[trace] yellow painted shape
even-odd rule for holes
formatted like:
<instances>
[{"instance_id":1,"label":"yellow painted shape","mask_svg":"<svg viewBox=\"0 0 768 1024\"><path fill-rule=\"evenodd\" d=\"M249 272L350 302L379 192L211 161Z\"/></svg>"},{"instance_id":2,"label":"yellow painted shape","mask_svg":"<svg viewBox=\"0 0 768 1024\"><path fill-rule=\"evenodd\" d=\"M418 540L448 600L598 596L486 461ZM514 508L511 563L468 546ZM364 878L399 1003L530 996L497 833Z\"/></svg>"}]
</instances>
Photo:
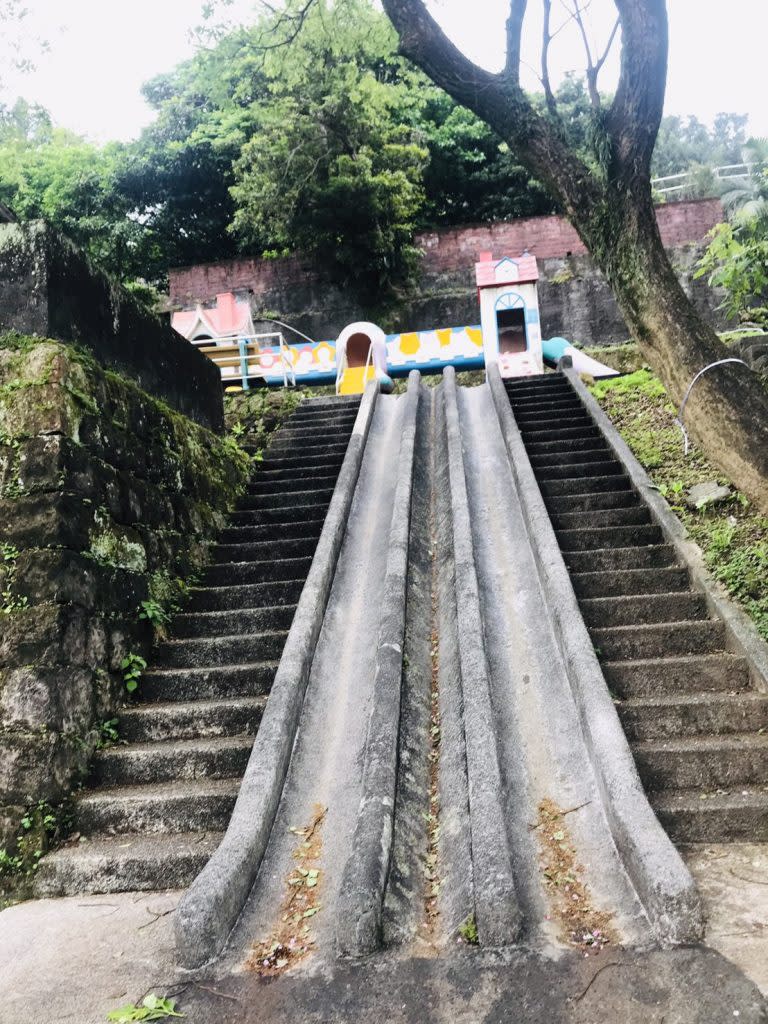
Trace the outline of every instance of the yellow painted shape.
<instances>
[{"instance_id":1,"label":"yellow painted shape","mask_svg":"<svg viewBox=\"0 0 768 1024\"><path fill-rule=\"evenodd\" d=\"M419 335L415 332L402 334L400 337L400 350L405 355L415 355L419 350L420 346Z\"/></svg>"},{"instance_id":2,"label":"yellow painted shape","mask_svg":"<svg viewBox=\"0 0 768 1024\"><path fill-rule=\"evenodd\" d=\"M451 341L452 331L451 329L438 329L436 332L440 347L448 347Z\"/></svg>"},{"instance_id":3,"label":"yellow painted shape","mask_svg":"<svg viewBox=\"0 0 768 1024\"><path fill-rule=\"evenodd\" d=\"M374 379L375 373L375 368L369 364L366 374L366 367L347 367L344 372L341 379L339 392L341 395L362 394L365 388L365 384Z\"/></svg>"},{"instance_id":4,"label":"yellow painted shape","mask_svg":"<svg viewBox=\"0 0 768 1024\"><path fill-rule=\"evenodd\" d=\"M481 329L466 327L465 332L470 341L479 348L482 347L483 342Z\"/></svg>"}]
</instances>

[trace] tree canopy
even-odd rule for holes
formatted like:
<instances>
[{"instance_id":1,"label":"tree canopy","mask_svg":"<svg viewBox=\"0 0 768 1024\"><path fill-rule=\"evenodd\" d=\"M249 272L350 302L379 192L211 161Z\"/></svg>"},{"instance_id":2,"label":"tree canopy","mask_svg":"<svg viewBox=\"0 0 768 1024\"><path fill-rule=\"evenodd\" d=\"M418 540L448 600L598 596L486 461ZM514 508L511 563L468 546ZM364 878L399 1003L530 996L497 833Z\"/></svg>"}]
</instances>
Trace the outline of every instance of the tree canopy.
<instances>
[{"instance_id":1,"label":"tree canopy","mask_svg":"<svg viewBox=\"0 0 768 1024\"><path fill-rule=\"evenodd\" d=\"M295 250L315 255L341 280L369 300L408 284L417 263L412 234L421 229L544 214L561 210L561 205L488 123L452 98L398 51L398 37L385 15L370 0L316 1L297 24L291 13L304 11L304 2L264 13L253 26L220 33L193 57L144 85L144 94L157 117L134 143L97 146L53 125L45 111L20 101L12 108L0 108L0 200L23 218L44 217L68 233L108 270L125 280L139 277L161 285L169 267L229 258L241 253L276 255ZM653 164L657 173L676 173L693 164L735 161L744 130L744 117L724 113L711 131L695 119L666 118L662 123ZM555 92L561 120L575 149L591 159L592 103L586 81L571 74ZM544 94L531 98L538 109L546 107Z\"/></svg>"}]
</instances>

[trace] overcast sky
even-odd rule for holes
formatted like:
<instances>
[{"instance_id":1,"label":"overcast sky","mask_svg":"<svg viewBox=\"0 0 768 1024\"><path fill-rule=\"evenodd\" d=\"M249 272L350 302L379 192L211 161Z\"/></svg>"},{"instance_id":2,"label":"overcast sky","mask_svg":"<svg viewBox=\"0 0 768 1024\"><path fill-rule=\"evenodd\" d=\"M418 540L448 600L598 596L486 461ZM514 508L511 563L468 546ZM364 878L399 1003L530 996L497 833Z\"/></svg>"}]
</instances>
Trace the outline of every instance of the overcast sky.
<instances>
[{"instance_id":1,"label":"overcast sky","mask_svg":"<svg viewBox=\"0 0 768 1024\"><path fill-rule=\"evenodd\" d=\"M0 100L7 102L19 93L48 107L57 123L98 141L133 138L152 117L140 94L140 84L194 52L188 30L200 22L201 0L131 0L130 4L98 0L27 0L26 44L37 35L50 41L50 52L37 58L37 70L21 77L4 72ZM751 133L768 136L768 112L762 80L766 56L768 8L764 0L731 0L727 5L708 0L668 0L671 40L667 103L667 113L692 114L709 123L719 110L750 114ZM433 7L450 35L474 59L493 69L503 57L504 20L509 0L432 0ZM582 64L581 43L572 26L561 33L552 54L556 78L565 70ZM611 0L593 0L591 31L595 50L599 52L607 39L615 9ZM533 65L538 64L539 2L532 0L525 35L528 44L523 57ZM609 90L615 82L616 64L606 64L600 86ZM253 7L252 0L235 0L234 15L246 18ZM8 60L9 35L0 38L0 62ZM534 89L537 83L532 71L524 71L527 85Z\"/></svg>"}]
</instances>

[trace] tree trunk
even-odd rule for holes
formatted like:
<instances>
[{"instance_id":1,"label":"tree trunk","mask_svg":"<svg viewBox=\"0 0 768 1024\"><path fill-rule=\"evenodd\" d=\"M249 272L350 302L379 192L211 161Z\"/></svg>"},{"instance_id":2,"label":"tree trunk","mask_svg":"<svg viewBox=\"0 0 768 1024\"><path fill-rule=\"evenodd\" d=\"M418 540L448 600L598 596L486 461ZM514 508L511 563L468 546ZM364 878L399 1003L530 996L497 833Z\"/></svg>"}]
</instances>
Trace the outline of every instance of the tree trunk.
<instances>
[{"instance_id":1,"label":"tree trunk","mask_svg":"<svg viewBox=\"0 0 768 1024\"><path fill-rule=\"evenodd\" d=\"M732 355L711 327L702 320L683 290L662 245L653 205L644 189L607 189L604 203L574 212L573 221L597 265L605 273L622 313L645 358L663 382L678 408L696 374L707 366ZM730 363L711 369L698 380L685 406L684 423L691 437L700 444L709 458L746 494L762 509L768 510L768 390L757 374L741 364Z\"/></svg>"},{"instance_id":2,"label":"tree trunk","mask_svg":"<svg viewBox=\"0 0 768 1024\"><path fill-rule=\"evenodd\" d=\"M448 38L428 11L425 0L383 0L383 7L400 35L401 51L422 68L429 77L486 122L505 140L524 166L550 189L581 237L598 267L604 272L629 328L678 406L697 373L729 353L686 296L662 247L651 196L650 164L664 103L668 41L666 0L614 0L621 22L622 42L620 80L614 99L598 127L604 143L595 154L599 169L589 166L569 144L557 116L545 117L535 110L519 83L520 38L528 0L510 0L506 71L496 76L472 63ZM690 434L739 489L768 513L768 392L757 375L744 366L732 362L710 370L698 380L686 405L684 421Z\"/></svg>"}]
</instances>

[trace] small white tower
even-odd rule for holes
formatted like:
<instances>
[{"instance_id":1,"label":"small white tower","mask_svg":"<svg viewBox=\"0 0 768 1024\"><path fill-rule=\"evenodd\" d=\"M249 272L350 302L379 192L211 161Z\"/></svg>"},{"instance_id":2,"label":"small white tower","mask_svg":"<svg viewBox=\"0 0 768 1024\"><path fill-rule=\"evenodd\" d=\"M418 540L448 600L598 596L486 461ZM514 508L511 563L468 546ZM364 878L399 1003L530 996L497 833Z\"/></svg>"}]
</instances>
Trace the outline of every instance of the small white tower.
<instances>
[{"instance_id":1,"label":"small white tower","mask_svg":"<svg viewBox=\"0 0 768 1024\"><path fill-rule=\"evenodd\" d=\"M495 261L489 252L480 253L480 261L475 265L481 316L485 364L496 361L503 377L524 376L543 373L543 361L537 288L538 272L536 258L526 252L515 260L507 256Z\"/></svg>"}]
</instances>

